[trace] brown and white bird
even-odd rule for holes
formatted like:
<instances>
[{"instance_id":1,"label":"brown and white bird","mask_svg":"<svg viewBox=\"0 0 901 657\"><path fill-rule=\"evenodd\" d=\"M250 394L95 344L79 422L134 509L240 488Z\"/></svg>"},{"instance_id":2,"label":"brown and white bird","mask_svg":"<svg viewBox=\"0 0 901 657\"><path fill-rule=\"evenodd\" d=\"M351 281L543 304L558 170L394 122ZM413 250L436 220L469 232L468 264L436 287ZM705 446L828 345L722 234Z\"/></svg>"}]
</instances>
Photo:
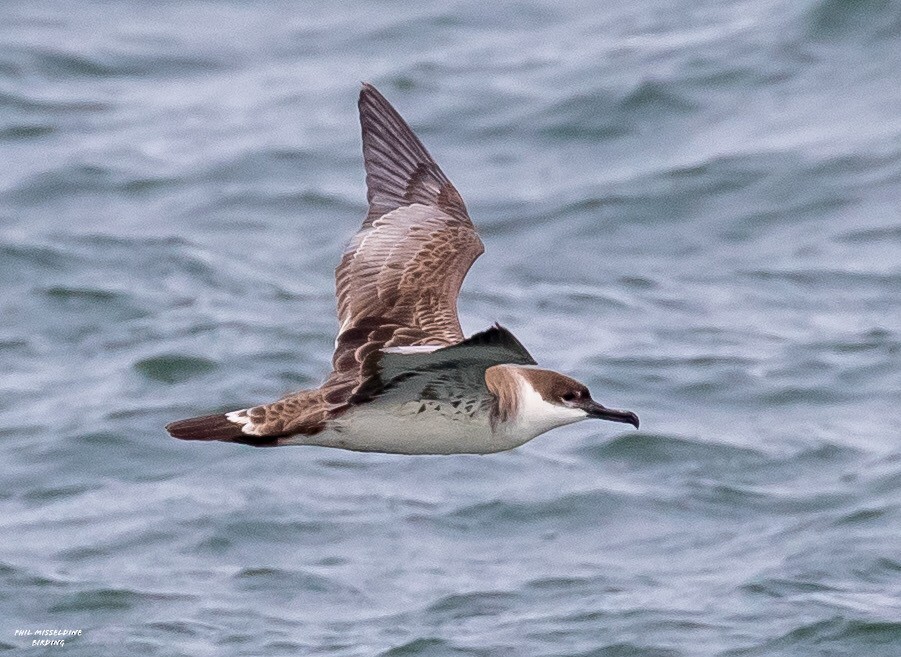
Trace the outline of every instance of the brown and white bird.
<instances>
[{"instance_id":1,"label":"brown and white bird","mask_svg":"<svg viewBox=\"0 0 901 657\"><path fill-rule=\"evenodd\" d=\"M320 387L296 392L270 404L173 422L165 427L173 437L188 440L215 440L259 446L316 445L354 450L410 454L489 453L512 449L553 428L594 417L639 426L638 416L629 411L610 409L593 400L585 385L560 373L536 367L535 360L511 332L498 325L464 339L455 305L464 276L484 249L460 195L401 116L373 86L364 83L359 100L369 210L362 227L349 244L335 273L339 327L330 375Z\"/></svg>"}]
</instances>

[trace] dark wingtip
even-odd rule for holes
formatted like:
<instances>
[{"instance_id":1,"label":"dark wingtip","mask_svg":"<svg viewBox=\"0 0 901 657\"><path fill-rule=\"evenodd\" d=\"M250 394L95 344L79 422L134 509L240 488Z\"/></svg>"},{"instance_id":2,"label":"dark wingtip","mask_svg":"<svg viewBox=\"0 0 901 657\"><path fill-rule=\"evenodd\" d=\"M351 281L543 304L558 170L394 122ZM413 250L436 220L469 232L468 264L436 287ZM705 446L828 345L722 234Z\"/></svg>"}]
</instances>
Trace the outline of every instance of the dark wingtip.
<instances>
[{"instance_id":1,"label":"dark wingtip","mask_svg":"<svg viewBox=\"0 0 901 657\"><path fill-rule=\"evenodd\" d=\"M387 100L375 86L368 82L363 81L361 85L358 104L362 112L365 105L369 104L374 107L381 106L387 106L396 112Z\"/></svg>"},{"instance_id":2,"label":"dark wingtip","mask_svg":"<svg viewBox=\"0 0 901 657\"><path fill-rule=\"evenodd\" d=\"M500 345L520 354L521 358L510 363L529 365L538 364L522 343L506 328L495 322L493 326L488 329L479 332L472 335L456 345L446 348L451 349L459 346L474 345L489 346Z\"/></svg>"}]
</instances>

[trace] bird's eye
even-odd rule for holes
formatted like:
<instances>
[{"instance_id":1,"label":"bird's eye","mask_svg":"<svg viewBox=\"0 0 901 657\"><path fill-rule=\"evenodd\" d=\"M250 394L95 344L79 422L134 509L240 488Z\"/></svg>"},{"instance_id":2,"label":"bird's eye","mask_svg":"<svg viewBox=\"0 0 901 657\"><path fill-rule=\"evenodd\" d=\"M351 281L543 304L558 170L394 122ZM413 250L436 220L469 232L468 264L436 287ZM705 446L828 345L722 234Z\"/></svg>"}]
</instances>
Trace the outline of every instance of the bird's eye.
<instances>
[{"instance_id":1,"label":"bird's eye","mask_svg":"<svg viewBox=\"0 0 901 657\"><path fill-rule=\"evenodd\" d=\"M571 392L567 392L562 396L562 400L570 402L575 400L577 396L576 393Z\"/></svg>"}]
</instances>

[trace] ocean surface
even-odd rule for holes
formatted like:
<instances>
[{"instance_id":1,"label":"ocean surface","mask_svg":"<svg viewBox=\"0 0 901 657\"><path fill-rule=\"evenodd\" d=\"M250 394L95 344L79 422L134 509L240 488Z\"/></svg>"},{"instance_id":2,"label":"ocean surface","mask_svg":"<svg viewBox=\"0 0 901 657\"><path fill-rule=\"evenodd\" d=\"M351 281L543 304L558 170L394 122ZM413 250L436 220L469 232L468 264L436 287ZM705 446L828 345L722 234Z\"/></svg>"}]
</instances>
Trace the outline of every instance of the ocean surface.
<instances>
[{"instance_id":1,"label":"ocean surface","mask_svg":"<svg viewBox=\"0 0 901 657\"><path fill-rule=\"evenodd\" d=\"M522 1L514 2L34 2L0 3L0 651L37 657L220 656L763 657L901 655L901 3L896 0L639 0L627 3ZM586 381L599 401L639 413L642 429L594 421L556 430L514 451L490 456L408 457L299 448L266 449L173 441L162 428L174 419L263 402L319 382L327 371L336 328L332 275L343 246L363 221L365 193L356 100L361 80L374 82L410 122L465 198L487 248L464 284L459 311L467 334L501 321L541 362ZM62 646L32 646L42 630L82 630Z\"/></svg>"}]
</instances>

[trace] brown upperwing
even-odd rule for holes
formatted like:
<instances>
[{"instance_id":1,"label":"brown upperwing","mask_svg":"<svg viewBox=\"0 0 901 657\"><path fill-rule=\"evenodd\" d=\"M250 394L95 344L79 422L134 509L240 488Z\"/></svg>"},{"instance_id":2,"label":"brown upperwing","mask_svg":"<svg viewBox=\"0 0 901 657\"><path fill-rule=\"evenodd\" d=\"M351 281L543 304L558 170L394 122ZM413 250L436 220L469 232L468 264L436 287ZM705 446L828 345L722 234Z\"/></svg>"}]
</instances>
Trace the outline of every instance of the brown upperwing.
<instances>
[{"instance_id":1,"label":"brown upperwing","mask_svg":"<svg viewBox=\"0 0 901 657\"><path fill-rule=\"evenodd\" d=\"M465 274L484 249L465 208L462 198L400 115L374 87L364 83L359 100L369 211L362 227L349 244L336 271L339 329L333 361L334 370L327 383L329 400L347 399L364 378L361 367L367 357L386 347L425 345L452 345L464 340L455 305Z\"/></svg>"},{"instance_id":2,"label":"brown upperwing","mask_svg":"<svg viewBox=\"0 0 901 657\"><path fill-rule=\"evenodd\" d=\"M187 439L226 440L264 446L278 444L277 437L295 434L316 434L350 405L372 399L369 391L378 381L367 383L377 372L372 363L380 358L381 348L421 345L451 346L464 341L456 310L456 299L467 271L484 249L459 194L400 115L374 87L364 83L359 102L369 210L362 227L349 244L336 271L339 330L333 360L333 371L321 388L296 392L276 402L239 411L237 416L251 420L253 430L249 433L221 414L176 422L167 427L174 436Z\"/></svg>"}]
</instances>

